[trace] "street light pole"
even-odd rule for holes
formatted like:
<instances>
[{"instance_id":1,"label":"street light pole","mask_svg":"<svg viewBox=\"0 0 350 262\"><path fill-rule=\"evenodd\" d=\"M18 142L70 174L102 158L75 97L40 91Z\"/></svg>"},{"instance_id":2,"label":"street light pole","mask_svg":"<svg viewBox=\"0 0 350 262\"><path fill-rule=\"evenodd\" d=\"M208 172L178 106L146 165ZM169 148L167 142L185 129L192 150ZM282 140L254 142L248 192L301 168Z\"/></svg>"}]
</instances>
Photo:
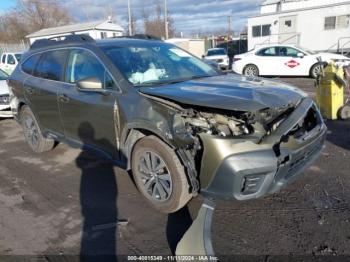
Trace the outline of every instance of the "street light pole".
<instances>
[{"instance_id":1,"label":"street light pole","mask_svg":"<svg viewBox=\"0 0 350 262\"><path fill-rule=\"evenodd\" d=\"M164 18L165 22L164 20L165 24L165 39L168 39L169 37L168 19L168 15L167 0L164 0Z\"/></svg>"},{"instance_id":2,"label":"street light pole","mask_svg":"<svg viewBox=\"0 0 350 262\"><path fill-rule=\"evenodd\" d=\"M131 13L131 9L130 0L128 0L128 11L129 27L129 36L131 36L133 34L132 29L132 22Z\"/></svg>"}]
</instances>

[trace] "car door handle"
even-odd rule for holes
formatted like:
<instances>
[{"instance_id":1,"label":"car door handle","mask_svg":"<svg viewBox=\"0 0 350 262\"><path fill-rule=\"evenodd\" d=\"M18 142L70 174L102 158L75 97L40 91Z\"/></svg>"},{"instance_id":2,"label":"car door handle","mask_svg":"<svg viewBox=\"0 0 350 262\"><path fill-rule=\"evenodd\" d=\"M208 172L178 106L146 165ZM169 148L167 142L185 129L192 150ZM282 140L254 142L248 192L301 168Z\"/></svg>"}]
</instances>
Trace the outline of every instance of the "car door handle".
<instances>
[{"instance_id":1,"label":"car door handle","mask_svg":"<svg viewBox=\"0 0 350 262\"><path fill-rule=\"evenodd\" d=\"M68 103L70 100L68 96L64 94L61 94L57 97L59 97L59 101L63 103Z\"/></svg>"}]
</instances>

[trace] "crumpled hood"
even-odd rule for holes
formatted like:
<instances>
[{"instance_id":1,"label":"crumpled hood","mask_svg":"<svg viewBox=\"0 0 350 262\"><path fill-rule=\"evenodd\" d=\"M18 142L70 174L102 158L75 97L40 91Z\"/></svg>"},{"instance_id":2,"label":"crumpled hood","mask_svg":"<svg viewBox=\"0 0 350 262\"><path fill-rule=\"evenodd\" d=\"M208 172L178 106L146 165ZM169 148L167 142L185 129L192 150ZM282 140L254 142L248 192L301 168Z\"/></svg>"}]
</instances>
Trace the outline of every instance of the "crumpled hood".
<instances>
[{"instance_id":1,"label":"crumpled hood","mask_svg":"<svg viewBox=\"0 0 350 262\"><path fill-rule=\"evenodd\" d=\"M0 95L9 94L9 89L7 85L6 81L0 81Z\"/></svg>"},{"instance_id":2,"label":"crumpled hood","mask_svg":"<svg viewBox=\"0 0 350 262\"><path fill-rule=\"evenodd\" d=\"M231 74L223 75L195 80L192 80L180 83L155 87L141 87L140 91L145 94L167 99L184 104L193 105L221 109L241 111L248 111L252 112L268 108L279 108L297 104L306 94L297 88L287 85L277 81L273 81L259 78L252 78Z\"/></svg>"}]
</instances>

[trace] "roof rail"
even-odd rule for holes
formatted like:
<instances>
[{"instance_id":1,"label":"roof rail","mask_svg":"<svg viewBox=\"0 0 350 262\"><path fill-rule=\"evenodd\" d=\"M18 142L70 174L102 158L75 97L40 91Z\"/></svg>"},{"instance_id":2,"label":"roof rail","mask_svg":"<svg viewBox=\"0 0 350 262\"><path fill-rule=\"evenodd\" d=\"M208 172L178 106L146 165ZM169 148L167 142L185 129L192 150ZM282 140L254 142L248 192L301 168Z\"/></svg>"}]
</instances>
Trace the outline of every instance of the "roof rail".
<instances>
[{"instance_id":1,"label":"roof rail","mask_svg":"<svg viewBox=\"0 0 350 262\"><path fill-rule=\"evenodd\" d=\"M158 37L152 35L144 34L134 34L136 35L128 36L117 36L112 38L127 38L134 39L151 40L156 40L161 41L163 40Z\"/></svg>"},{"instance_id":2,"label":"roof rail","mask_svg":"<svg viewBox=\"0 0 350 262\"><path fill-rule=\"evenodd\" d=\"M71 35L54 37L49 39L41 39L37 40L30 46L30 50L36 49L44 47L56 45L60 44L73 43L95 43L95 40L91 37L89 35L85 34L79 35L73 34Z\"/></svg>"}]
</instances>

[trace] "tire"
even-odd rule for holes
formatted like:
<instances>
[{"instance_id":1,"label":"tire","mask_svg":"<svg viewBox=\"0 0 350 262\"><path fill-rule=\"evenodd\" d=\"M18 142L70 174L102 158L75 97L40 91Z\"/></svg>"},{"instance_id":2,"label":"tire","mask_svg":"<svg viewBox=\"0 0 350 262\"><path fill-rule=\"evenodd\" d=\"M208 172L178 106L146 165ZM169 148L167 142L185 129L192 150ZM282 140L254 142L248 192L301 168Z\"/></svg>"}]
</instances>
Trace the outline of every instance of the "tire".
<instances>
[{"instance_id":1,"label":"tire","mask_svg":"<svg viewBox=\"0 0 350 262\"><path fill-rule=\"evenodd\" d=\"M243 74L247 76L255 77L259 76L259 70L257 66L252 64L250 64L246 66L245 67L243 71Z\"/></svg>"},{"instance_id":2,"label":"tire","mask_svg":"<svg viewBox=\"0 0 350 262\"><path fill-rule=\"evenodd\" d=\"M171 213L175 212L183 207L188 203L192 196L189 192L189 187L185 170L174 150L167 145L155 136L147 136L139 141L135 146L132 153L132 157L131 161L133 177L138 188L141 193L147 200L152 207L163 213Z\"/></svg>"},{"instance_id":3,"label":"tire","mask_svg":"<svg viewBox=\"0 0 350 262\"><path fill-rule=\"evenodd\" d=\"M345 105L339 109L338 112L338 119L342 120L346 120L350 119L350 105Z\"/></svg>"},{"instance_id":4,"label":"tire","mask_svg":"<svg viewBox=\"0 0 350 262\"><path fill-rule=\"evenodd\" d=\"M28 106L24 106L21 110L21 115L20 113L21 119L21 125L23 129L25 138L28 144L32 150L36 153L42 153L48 151L49 151L54 148L55 141L52 139L45 138L42 134L41 130L35 117L33 113L29 107Z\"/></svg>"},{"instance_id":5,"label":"tire","mask_svg":"<svg viewBox=\"0 0 350 262\"><path fill-rule=\"evenodd\" d=\"M316 79L321 72L321 66L323 65L319 64L316 64L312 66L310 70L310 77Z\"/></svg>"}]
</instances>

